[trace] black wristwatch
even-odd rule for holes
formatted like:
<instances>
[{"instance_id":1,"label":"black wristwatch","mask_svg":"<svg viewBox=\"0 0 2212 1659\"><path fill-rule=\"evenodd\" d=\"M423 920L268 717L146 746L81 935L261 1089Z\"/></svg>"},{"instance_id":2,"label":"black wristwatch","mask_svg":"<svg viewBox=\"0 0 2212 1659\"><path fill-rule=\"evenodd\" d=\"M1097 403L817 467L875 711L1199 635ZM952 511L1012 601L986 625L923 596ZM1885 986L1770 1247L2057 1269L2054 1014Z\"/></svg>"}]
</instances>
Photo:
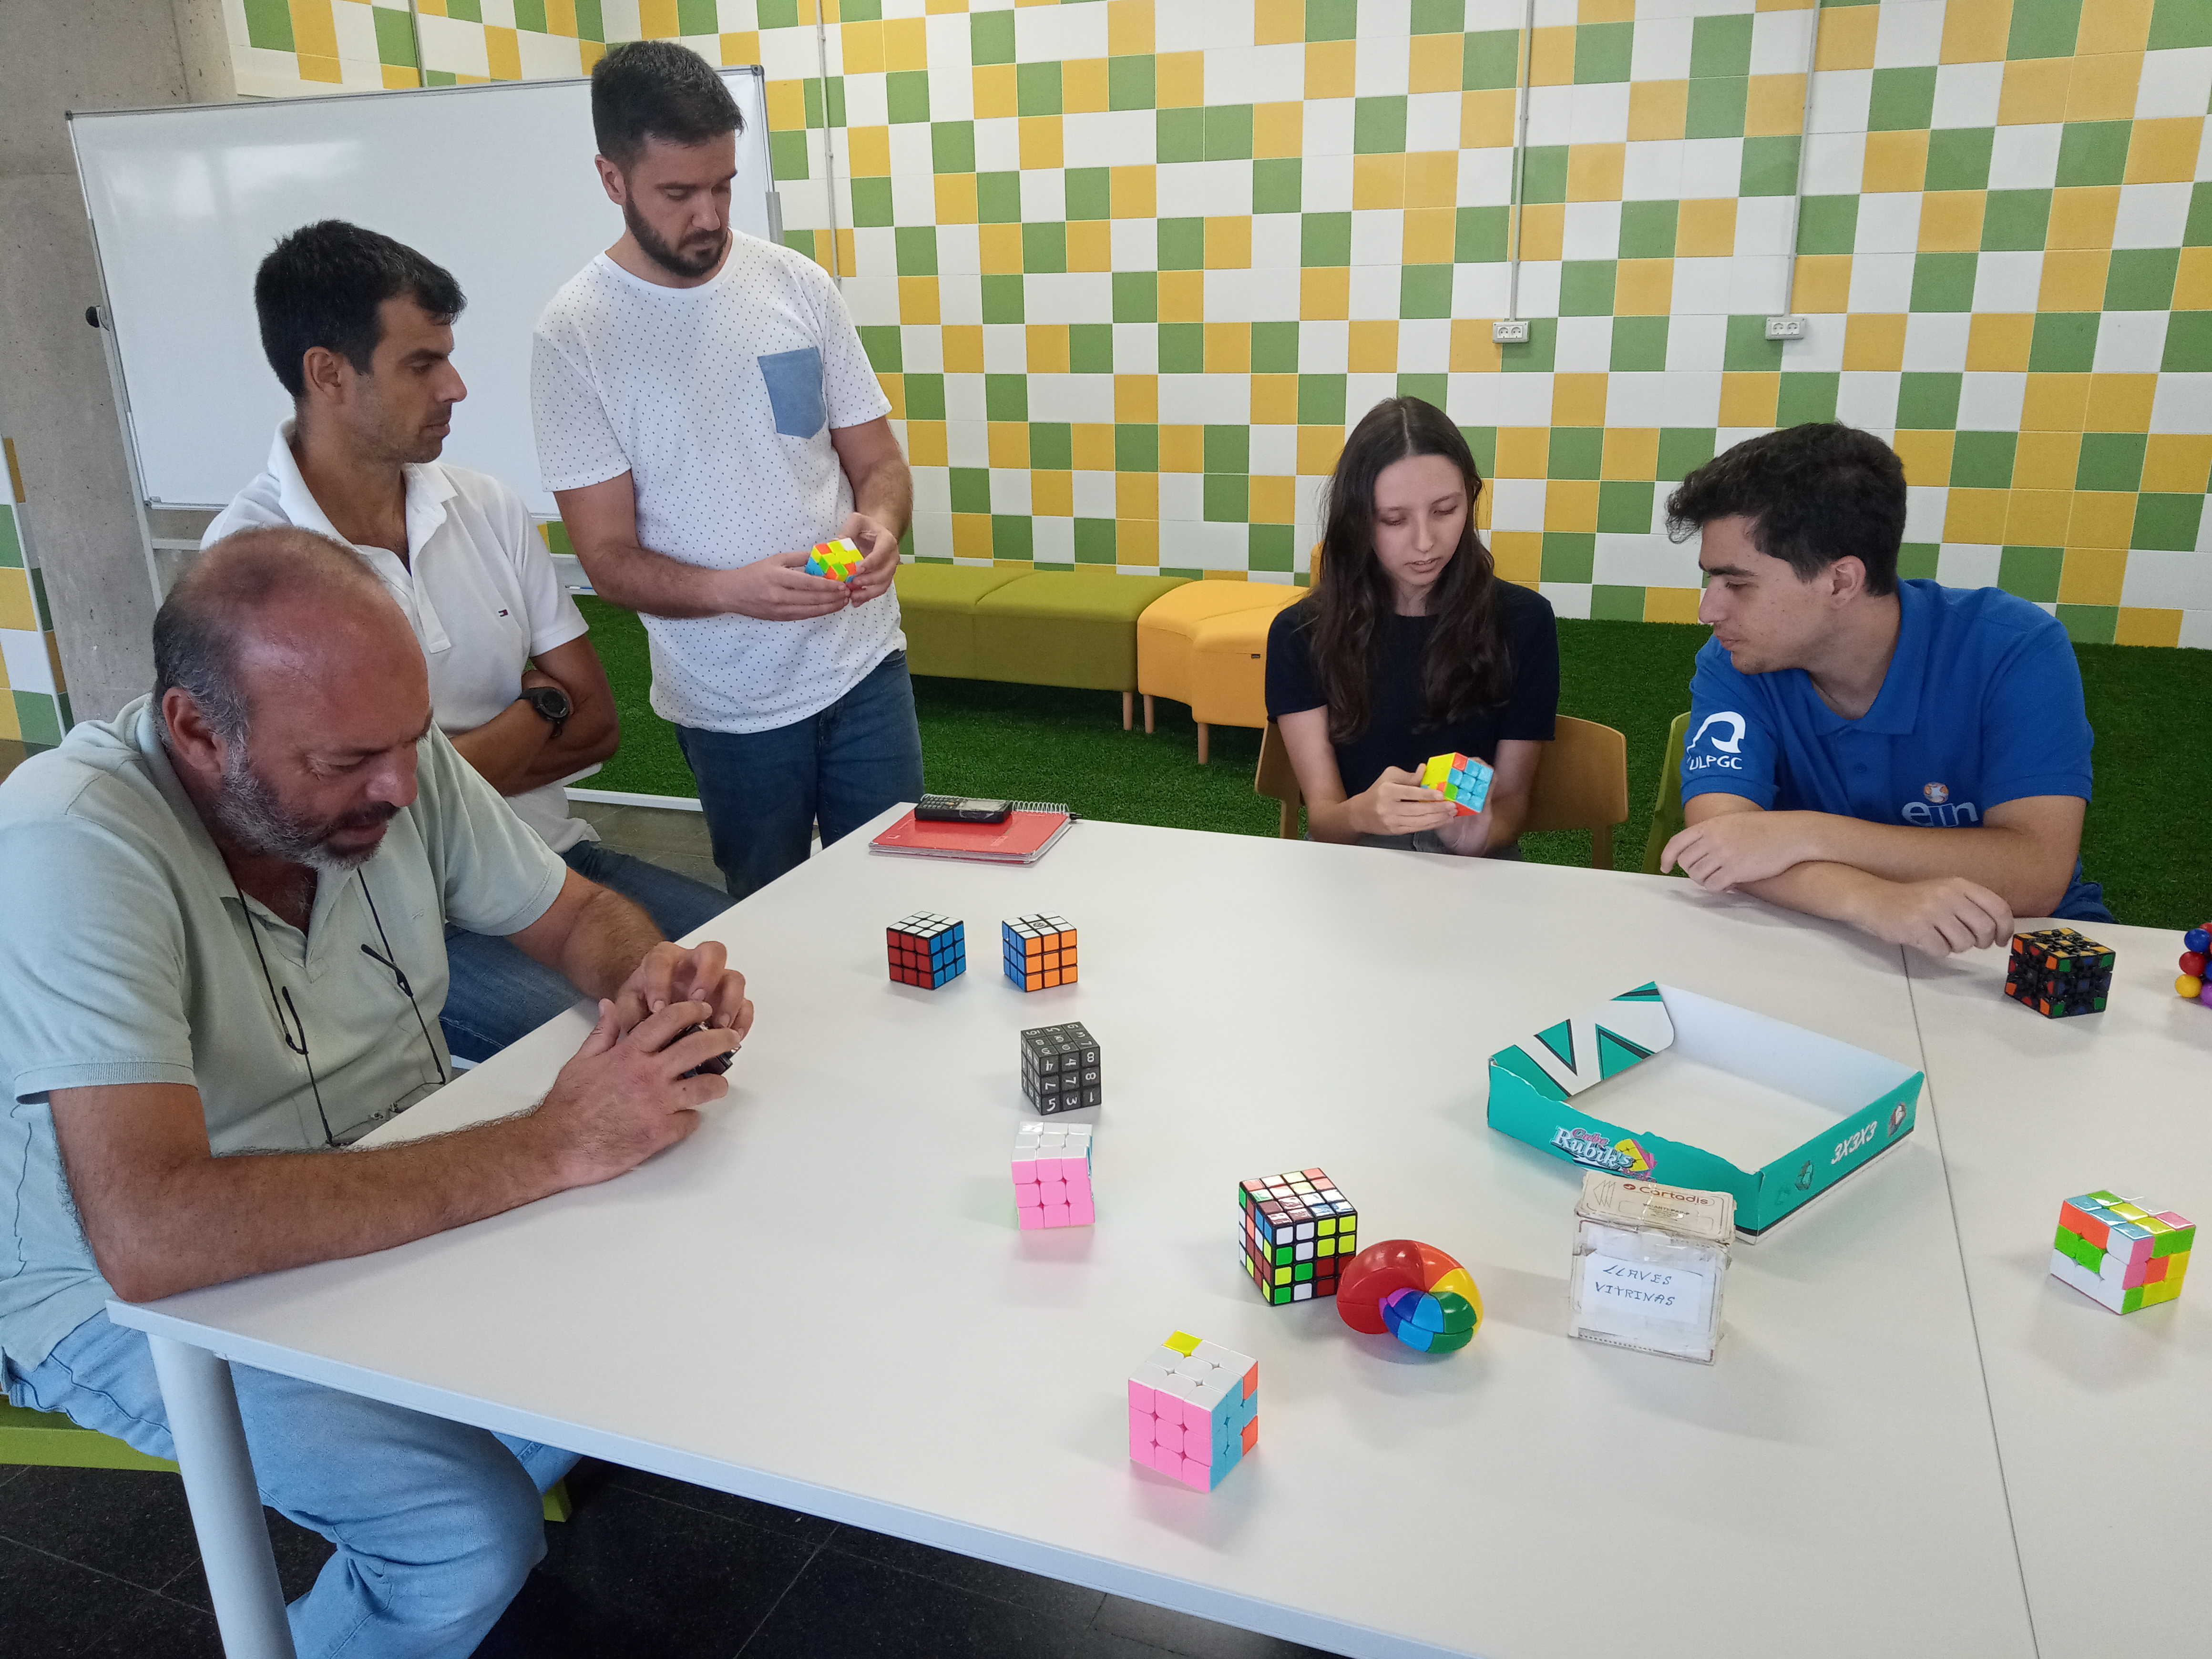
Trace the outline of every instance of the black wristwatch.
<instances>
[{"instance_id":1,"label":"black wristwatch","mask_svg":"<svg viewBox=\"0 0 2212 1659\"><path fill-rule=\"evenodd\" d=\"M528 703L537 714L551 724L553 738L557 739L573 710L572 701L565 690L556 685L542 685L523 689L520 699Z\"/></svg>"}]
</instances>

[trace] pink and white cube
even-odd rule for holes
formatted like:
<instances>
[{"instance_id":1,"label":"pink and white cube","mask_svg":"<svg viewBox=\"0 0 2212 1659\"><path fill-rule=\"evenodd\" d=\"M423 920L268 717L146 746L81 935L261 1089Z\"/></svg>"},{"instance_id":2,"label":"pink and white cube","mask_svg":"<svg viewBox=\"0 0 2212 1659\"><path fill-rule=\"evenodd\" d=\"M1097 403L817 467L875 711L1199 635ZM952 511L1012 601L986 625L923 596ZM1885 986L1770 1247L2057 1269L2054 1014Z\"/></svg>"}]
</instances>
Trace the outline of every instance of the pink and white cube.
<instances>
[{"instance_id":1,"label":"pink and white cube","mask_svg":"<svg viewBox=\"0 0 2212 1659\"><path fill-rule=\"evenodd\" d=\"M1130 1458L1200 1491L1211 1491L1257 1444L1257 1364L1254 1358L1185 1333L1176 1332L1128 1379Z\"/></svg>"},{"instance_id":2,"label":"pink and white cube","mask_svg":"<svg viewBox=\"0 0 2212 1659\"><path fill-rule=\"evenodd\" d=\"M1019 1225L1024 1231L1093 1224L1095 1219L1091 1166L1092 1125L1029 1122L1018 1129L1012 1157L1012 1170Z\"/></svg>"}]
</instances>

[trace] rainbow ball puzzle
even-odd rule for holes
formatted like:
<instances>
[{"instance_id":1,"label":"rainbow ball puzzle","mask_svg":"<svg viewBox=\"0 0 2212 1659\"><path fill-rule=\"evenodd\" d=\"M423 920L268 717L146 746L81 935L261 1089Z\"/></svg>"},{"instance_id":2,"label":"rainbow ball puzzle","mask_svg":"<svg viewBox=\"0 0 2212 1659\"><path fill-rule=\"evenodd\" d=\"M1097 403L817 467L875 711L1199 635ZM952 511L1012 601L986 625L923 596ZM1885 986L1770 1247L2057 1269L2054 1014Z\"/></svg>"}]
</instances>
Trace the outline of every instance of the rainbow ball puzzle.
<instances>
[{"instance_id":1,"label":"rainbow ball puzzle","mask_svg":"<svg viewBox=\"0 0 2212 1659\"><path fill-rule=\"evenodd\" d=\"M1257 1437L1257 1363L1254 1358L1185 1333L1176 1332L1127 1380L1130 1458L1200 1491L1211 1491L1255 1447Z\"/></svg>"},{"instance_id":2,"label":"rainbow ball puzzle","mask_svg":"<svg viewBox=\"0 0 2212 1659\"><path fill-rule=\"evenodd\" d=\"M2124 1314L2179 1297L2193 1243L2195 1224L2174 1212L2153 1212L2109 1191L2100 1190L2067 1200L2062 1206L2051 1267L2051 1274L2115 1312Z\"/></svg>"},{"instance_id":3,"label":"rainbow ball puzzle","mask_svg":"<svg viewBox=\"0 0 2212 1659\"><path fill-rule=\"evenodd\" d=\"M842 582L848 582L856 575L864 556L854 543L847 538L816 544L811 550L805 568L806 574L824 577Z\"/></svg>"},{"instance_id":4,"label":"rainbow ball puzzle","mask_svg":"<svg viewBox=\"0 0 2212 1659\"><path fill-rule=\"evenodd\" d=\"M1494 775L1493 769L1480 760L1461 753L1434 756L1425 764L1420 780L1422 787L1442 791L1455 805L1456 816L1472 816L1482 811Z\"/></svg>"},{"instance_id":5,"label":"rainbow ball puzzle","mask_svg":"<svg viewBox=\"0 0 2212 1659\"><path fill-rule=\"evenodd\" d=\"M1103 1075L1100 1048L1083 1024L1073 1023L1027 1030L1020 1033L1022 1089L1026 1099L1038 1113L1048 1115L1103 1104Z\"/></svg>"},{"instance_id":6,"label":"rainbow ball puzzle","mask_svg":"<svg viewBox=\"0 0 2212 1659\"><path fill-rule=\"evenodd\" d=\"M2056 927L2015 934L2011 944L2004 994L2051 1018L2103 1012L2106 1006L2117 953L2069 927Z\"/></svg>"},{"instance_id":7,"label":"rainbow ball puzzle","mask_svg":"<svg viewBox=\"0 0 2212 1659\"><path fill-rule=\"evenodd\" d=\"M1002 921L1002 955L1006 976L1025 993L1078 982L1077 930L1061 917L1033 914Z\"/></svg>"},{"instance_id":8,"label":"rainbow ball puzzle","mask_svg":"<svg viewBox=\"0 0 2212 1659\"><path fill-rule=\"evenodd\" d=\"M1012 1170L1018 1223L1024 1231L1089 1225L1095 1222L1091 1162L1093 1128L1088 1124L1058 1125L1035 1122L1024 1124L1018 1131L1012 1156Z\"/></svg>"},{"instance_id":9,"label":"rainbow ball puzzle","mask_svg":"<svg viewBox=\"0 0 2212 1659\"><path fill-rule=\"evenodd\" d=\"M890 925L886 933L890 976L895 981L935 990L965 972L964 922L933 913L918 912Z\"/></svg>"},{"instance_id":10,"label":"rainbow ball puzzle","mask_svg":"<svg viewBox=\"0 0 2212 1659\"><path fill-rule=\"evenodd\" d=\"M1335 1295L1340 1270L1357 1251L1357 1212L1323 1170L1316 1168L1243 1181L1239 1186L1241 1255L1246 1270L1269 1304L1278 1305Z\"/></svg>"},{"instance_id":11,"label":"rainbow ball puzzle","mask_svg":"<svg viewBox=\"0 0 2212 1659\"><path fill-rule=\"evenodd\" d=\"M2189 930L2184 935L2184 951L2179 961L2179 973L2175 981L2176 993L2181 997L2212 1007L2212 974L2208 974L2208 963L2212 963L2212 921Z\"/></svg>"}]
</instances>

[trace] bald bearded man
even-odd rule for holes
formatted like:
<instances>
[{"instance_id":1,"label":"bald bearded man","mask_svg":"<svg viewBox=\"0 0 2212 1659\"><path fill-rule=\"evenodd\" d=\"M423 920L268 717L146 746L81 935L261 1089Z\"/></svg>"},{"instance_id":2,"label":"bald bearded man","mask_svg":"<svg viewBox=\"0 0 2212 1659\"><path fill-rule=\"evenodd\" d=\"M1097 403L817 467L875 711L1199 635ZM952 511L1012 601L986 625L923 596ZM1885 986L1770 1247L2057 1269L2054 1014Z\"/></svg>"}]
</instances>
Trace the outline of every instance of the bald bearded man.
<instances>
[{"instance_id":1,"label":"bald bearded man","mask_svg":"<svg viewBox=\"0 0 2212 1659\"><path fill-rule=\"evenodd\" d=\"M145 1337L108 1322L106 1299L146 1300L270 1269L379 1250L624 1172L689 1134L725 1079L694 1069L732 1054L750 1028L752 1007L718 944L680 951L633 903L572 872L435 730L422 657L404 616L357 555L325 538L289 528L240 532L201 556L163 605L155 624L156 689L108 721L85 723L0 785L0 1066L9 1083L0 1130L0 1365L13 1403L66 1413L155 1455L174 1455ZM280 1511L331 1538L337 1550L289 1615L299 1654L468 1656L544 1553L539 1496L574 1456L240 1366L233 1370L261 1492ZM347 1150L364 1132L441 1086L451 1066L440 1031L447 921L509 939L600 1003L599 1024L531 1114L390 1149Z\"/></svg>"}]
</instances>

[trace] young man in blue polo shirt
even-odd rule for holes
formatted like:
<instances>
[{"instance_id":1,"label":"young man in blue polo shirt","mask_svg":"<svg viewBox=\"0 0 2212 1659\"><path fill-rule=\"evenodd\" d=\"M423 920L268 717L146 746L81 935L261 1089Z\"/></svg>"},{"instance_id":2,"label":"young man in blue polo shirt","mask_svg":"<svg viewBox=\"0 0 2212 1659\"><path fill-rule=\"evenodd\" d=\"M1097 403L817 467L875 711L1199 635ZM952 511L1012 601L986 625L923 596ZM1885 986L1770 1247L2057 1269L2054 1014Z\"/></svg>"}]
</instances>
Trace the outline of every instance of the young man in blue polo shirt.
<instances>
[{"instance_id":1,"label":"young man in blue polo shirt","mask_svg":"<svg viewBox=\"0 0 2212 1659\"><path fill-rule=\"evenodd\" d=\"M1698 657L1681 776L1686 825L1661 856L1711 891L1739 889L1787 908L1850 923L1882 939L1939 955L2004 941L2017 915L2112 921L2098 886L2081 880L2077 848L2091 786L2091 734L2073 648L2062 625L2033 605L1994 588L1959 589L1895 574L1907 507L1903 468L1891 448L1865 432L1829 422L1803 425L1747 440L1690 475L1668 500L1669 522L1678 538L1699 530L1705 587L1698 617L1715 630Z\"/></svg>"}]
</instances>

